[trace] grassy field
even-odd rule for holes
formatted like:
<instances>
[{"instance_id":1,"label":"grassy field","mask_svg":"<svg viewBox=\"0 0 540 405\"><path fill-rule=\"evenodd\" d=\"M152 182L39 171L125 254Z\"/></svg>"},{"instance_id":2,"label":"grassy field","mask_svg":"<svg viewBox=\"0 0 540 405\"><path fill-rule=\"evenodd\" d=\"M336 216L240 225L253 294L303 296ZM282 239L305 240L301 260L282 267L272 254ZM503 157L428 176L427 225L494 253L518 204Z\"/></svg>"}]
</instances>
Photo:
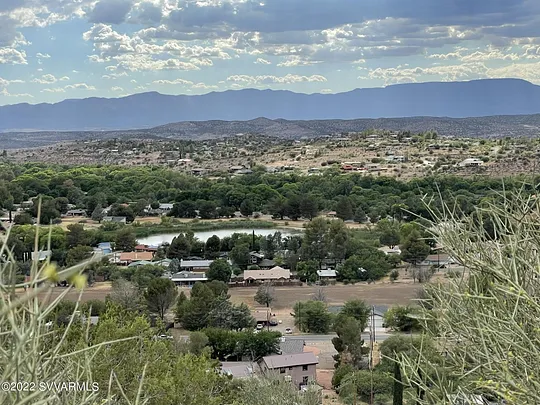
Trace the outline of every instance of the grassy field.
<instances>
[{"instance_id":1,"label":"grassy field","mask_svg":"<svg viewBox=\"0 0 540 405\"><path fill-rule=\"evenodd\" d=\"M326 286L324 289L329 305L339 305L350 299L361 299L372 305L402 305L409 304L416 296L416 292L421 286L407 281L392 283L386 281L372 284L362 283L354 285L344 285ZM293 286L289 287L276 287L276 300L272 307L278 310L283 310L292 308L296 302L309 300L314 292L321 287L315 286ZM82 294L82 301L95 300L103 300L111 291L111 283L97 283L91 287L87 287ZM230 289L231 300L235 303L243 302L251 306L257 306L253 299L256 292L256 287L239 287ZM52 292L51 299L55 298L65 290L61 287L55 287ZM79 295L78 291L71 291L67 294L66 299L77 300ZM188 294L190 290L184 289Z\"/></svg>"}]
</instances>

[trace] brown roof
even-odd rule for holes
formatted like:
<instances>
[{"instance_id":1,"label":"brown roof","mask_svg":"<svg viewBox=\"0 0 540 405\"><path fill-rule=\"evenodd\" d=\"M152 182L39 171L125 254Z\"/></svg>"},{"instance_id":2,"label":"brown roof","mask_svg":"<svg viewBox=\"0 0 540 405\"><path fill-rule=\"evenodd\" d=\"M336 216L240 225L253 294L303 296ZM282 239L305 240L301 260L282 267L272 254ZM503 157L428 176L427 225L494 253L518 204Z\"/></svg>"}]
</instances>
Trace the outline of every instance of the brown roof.
<instances>
[{"instance_id":1,"label":"brown roof","mask_svg":"<svg viewBox=\"0 0 540 405\"><path fill-rule=\"evenodd\" d=\"M292 367L296 366L305 365L318 364L318 360L315 355L311 352L305 352L303 353L290 354L280 355L275 355L263 357L262 361L264 362L269 369L275 369L285 367Z\"/></svg>"},{"instance_id":2,"label":"brown roof","mask_svg":"<svg viewBox=\"0 0 540 405\"><path fill-rule=\"evenodd\" d=\"M290 279L290 270L286 269L276 266L271 269L267 270L245 270L243 276L244 280L252 279L253 280L259 280L282 279Z\"/></svg>"},{"instance_id":3,"label":"brown roof","mask_svg":"<svg viewBox=\"0 0 540 405\"><path fill-rule=\"evenodd\" d=\"M120 254L120 262L129 262L140 261L144 260L151 261L153 258L153 252L124 252Z\"/></svg>"}]
</instances>

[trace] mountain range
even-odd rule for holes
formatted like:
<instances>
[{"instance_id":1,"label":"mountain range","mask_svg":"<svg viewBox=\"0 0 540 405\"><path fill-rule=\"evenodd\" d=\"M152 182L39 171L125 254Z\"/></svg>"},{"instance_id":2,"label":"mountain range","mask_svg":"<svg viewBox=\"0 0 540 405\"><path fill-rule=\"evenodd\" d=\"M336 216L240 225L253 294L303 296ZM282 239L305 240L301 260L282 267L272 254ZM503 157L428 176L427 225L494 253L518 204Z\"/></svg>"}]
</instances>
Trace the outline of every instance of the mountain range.
<instances>
[{"instance_id":1,"label":"mountain range","mask_svg":"<svg viewBox=\"0 0 540 405\"><path fill-rule=\"evenodd\" d=\"M263 90L249 89L210 93L202 95L166 95L155 92L137 94L120 98L100 98L70 99L54 104L19 104L0 106L0 132L125 130L155 127L173 122L218 120L229 121L244 121L264 117L275 120L321 120L336 119L351 120L361 118L438 117L458 118L490 116L535 114L540 113L540 87L520 79L487 79L464 82L440 82L401 84L378 88L357 89L348 92L332 94L306 94L280 90Z\"/></svg>"}]
</instances>

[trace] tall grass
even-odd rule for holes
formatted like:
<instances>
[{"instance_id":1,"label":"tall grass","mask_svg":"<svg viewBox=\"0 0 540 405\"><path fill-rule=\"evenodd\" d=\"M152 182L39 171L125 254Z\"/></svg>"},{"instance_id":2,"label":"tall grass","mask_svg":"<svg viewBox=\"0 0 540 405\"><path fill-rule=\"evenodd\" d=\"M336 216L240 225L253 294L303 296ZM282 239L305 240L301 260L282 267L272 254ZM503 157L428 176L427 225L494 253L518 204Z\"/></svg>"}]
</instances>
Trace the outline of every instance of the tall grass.
<instances>
[{"instance_id":1,"label":"tall grass","mask_svg":"<svg viewBox=\"0 0 540 405\"><path fill-rule=\"evenodd\" d=\"M76 322L83 322L77 315L81 294L66 328L61 331L51 326L47 319L69 292L76 288L82 292L87 280L82 272L91 260L60 271L55 265L48 262L40 263L36 260L32 262L30 280L22 283L15 284L16 260L7 245L8 235L0 236L0 336L0 404L32 405L69 404L78 405L119 403L110 393L110 388L118 383L112 372L108 387L95 387L92 372L92 360L101 347L112 342L77 349L66 347L66 338ZM56 280L68 279L71 285L66 288L56 298L51 297ZM122 398L123 404L142 404L140 390L136 398ZM61 384L71 382L86 383L88 389L73 389ZM35 251L39 251L38 240L38 232L36 232ZM87 338L90 324L85 325Z\"/></svg>"}]
</instances>

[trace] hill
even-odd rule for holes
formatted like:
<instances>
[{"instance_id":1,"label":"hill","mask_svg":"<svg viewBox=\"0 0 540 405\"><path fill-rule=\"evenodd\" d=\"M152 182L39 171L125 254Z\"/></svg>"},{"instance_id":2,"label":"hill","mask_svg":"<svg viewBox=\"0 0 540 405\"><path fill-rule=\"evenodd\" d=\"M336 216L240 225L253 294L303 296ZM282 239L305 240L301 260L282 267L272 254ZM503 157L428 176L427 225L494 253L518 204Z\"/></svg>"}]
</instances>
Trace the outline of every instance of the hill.
<instances>
[{"instance_id":1,"label":"hill","mask_svg":"<svg viewBox=\"0 0 540 405\"><path fill-rule=\"evenodd\" d=\"M245 89L236 91L214 92L203 95L164 95L156 92L137 94L128 97L107 99L103 98L72 99L53 104L14 104L0 107L0 132L128 130L138 128L150 128L172 122L189 121L184 127L188 133L194 121L220 120L225 121L248 121L264 116L280 124L279 129L290 133L297 133L299 123L284 127L283 121L343 119L350 120L359 118L436 117L460 118L502 115L540 114L540 87L526 81L517 79L491 79L465 82L427 83L393 85L381 88L357 89L349 92L333 94L304 94L287 91ZM256 120L254 125L266 125L264 121ZM212 121L211 128L221 125Z\"/></svg>"}]
</instances>

